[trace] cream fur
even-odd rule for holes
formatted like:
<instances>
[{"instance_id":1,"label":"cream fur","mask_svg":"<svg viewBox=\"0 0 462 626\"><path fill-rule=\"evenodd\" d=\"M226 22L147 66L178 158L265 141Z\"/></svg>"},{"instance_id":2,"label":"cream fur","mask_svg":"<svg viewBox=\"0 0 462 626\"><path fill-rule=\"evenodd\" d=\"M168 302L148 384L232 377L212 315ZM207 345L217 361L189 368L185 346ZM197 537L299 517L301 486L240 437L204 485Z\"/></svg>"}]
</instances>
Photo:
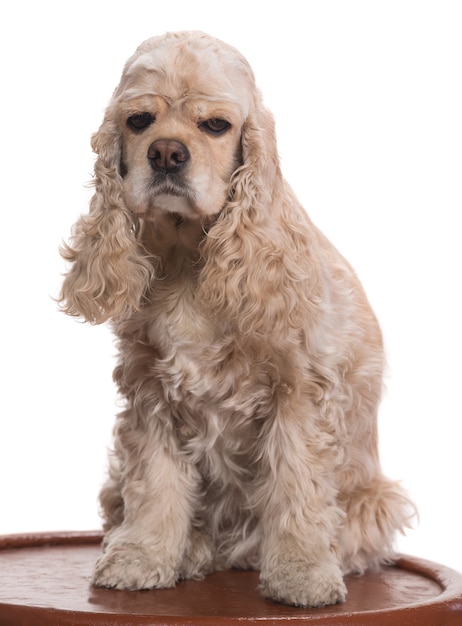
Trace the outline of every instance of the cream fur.
<instances>
[{"instance_id":1,"label":"cream fur","mask_svg":"<svg viewBox=\"0 0 462 626\"><path fill-rule=\"evenodd\" d=\"M98 156L95 166L95 191L88 214L77 220L70 243L61 252L70 265L60 294L62 310L96 324L109 320L118 339L119 359L114 376L126 406L117 418L108 481L100 494L106 534L104 553L95 567L94 584L122 589L171 587L181 578L199 578L214 570L233 567L260 569L262 595L278 601L301 606L320 606L345 600L343 574L377 567L393 559L393 537L408 525L413 508L400 487L382 476L378 456L376 419L382 388L383 353L381 332L361 286L351 267L312 223L281 176L272 117L264 107L248 62L234 49L202 33L173 33L145 41L128 61L92 145ZM147 155L149 147L158 139L172 139L187 147L190 158L179 173L169 173L156 181ZM149 113L153 122L136 131L127 124L128 117ZM222 119L231 126L216 136L204 128L204 121Z\"/></svg>"}]
</instances>

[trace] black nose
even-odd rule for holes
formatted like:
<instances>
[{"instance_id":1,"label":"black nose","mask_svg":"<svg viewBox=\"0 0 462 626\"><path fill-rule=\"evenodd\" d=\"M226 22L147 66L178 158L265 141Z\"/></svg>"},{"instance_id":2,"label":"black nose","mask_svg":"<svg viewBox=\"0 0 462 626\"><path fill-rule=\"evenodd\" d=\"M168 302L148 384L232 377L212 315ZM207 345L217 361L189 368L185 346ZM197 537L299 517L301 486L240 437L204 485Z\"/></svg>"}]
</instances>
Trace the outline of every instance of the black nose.
<instances>
[{"instance_id":1,"label":"black nose","mask_svg":"<svg viewBox=\"0 0 462 626\"><path fill-rule=\"evenodd\" d=\"M178 172L187 162L190 158L189 152L186 146L179 141L168 139L161 139L152 143L149 148L147 155L153 169L166 173L171 173Z\"/></svg>"}]
</instances>

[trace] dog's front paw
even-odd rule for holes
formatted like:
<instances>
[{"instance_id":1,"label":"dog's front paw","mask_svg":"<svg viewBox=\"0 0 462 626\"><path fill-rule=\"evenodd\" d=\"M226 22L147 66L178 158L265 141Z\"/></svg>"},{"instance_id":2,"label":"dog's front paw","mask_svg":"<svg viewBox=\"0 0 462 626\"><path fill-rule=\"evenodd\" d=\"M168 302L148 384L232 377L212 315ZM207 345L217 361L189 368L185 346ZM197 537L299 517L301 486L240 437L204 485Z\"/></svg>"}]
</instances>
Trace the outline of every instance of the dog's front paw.
<instances>
[{"instance_id":1,"label":"dog's front paw","mask_svg":"<svg viewBox=\"0 0 462 626\"><path fill-rule=\"evenodd\" d=\"M347 592L340 569L335 563L310 564L303 561L277 562L270 572L263 569L260 578L260 590L263 596L269 599L286 604L302 607L321 607L338 603L345 601Z\"/></svg>"},{"instance_id":2,"label":"dog's front paw","mask_svg":"<svg viewBox=\"0 0 462 626\"><path fill-rule=\"evenodd\" d=\"M106 552L99 559L96 564L93 576L93 584L97 586L129 590L133 590L174 587L178 577L177 571L171 555L151 550L145 546L137 544L126 543L114 546L109 545Z\"/></svg>"}]
</instances>

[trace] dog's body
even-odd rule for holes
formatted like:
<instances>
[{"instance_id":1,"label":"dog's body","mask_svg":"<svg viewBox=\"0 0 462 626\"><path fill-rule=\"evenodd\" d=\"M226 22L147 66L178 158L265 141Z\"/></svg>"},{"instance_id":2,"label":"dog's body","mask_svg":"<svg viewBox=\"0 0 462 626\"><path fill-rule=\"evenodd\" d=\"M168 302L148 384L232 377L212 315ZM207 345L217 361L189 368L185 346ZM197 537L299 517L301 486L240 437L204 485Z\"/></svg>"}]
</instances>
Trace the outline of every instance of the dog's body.
<instances>
[{"instance_id":1,"label":"dog's body","mask_svg":"<svg viewBox=\"0 0 462 626\"><path fill-rule=\"evenodd\" d=\"M119 361L114 376L127 405L117 420L110 476L101 494L106 534L104 553L97 565L93 581L98 585L127 589L170 587L180 578L197 578L217 569L233 567L261 569L261 592L267 597L295 605L320 606L345 600L344 572L361 572L393 558L393 533L407 525L409 502L398 486L382 476L378 459L376 416L382 388L383 350L380 330L358 280L349 265L311 222L280 174L272 119L262 105L249 64L232 48L200 33L178 33L146 41L128 62L92 146L99 156L95 166L95 191L90 210L76 225L72 246L62 252L72 265L63 284L62 300L65 311L97 323L111 319L118 339Z\"/></svg>"}]
</instances>

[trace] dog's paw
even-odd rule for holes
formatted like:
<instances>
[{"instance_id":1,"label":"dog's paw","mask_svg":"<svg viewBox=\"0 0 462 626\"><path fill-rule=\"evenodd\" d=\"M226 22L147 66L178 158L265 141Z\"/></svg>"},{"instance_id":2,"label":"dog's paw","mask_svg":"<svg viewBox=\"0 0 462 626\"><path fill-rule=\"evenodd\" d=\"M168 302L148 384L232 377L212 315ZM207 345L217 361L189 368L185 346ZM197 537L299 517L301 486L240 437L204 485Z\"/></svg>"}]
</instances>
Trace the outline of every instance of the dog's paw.
<instances>
[{"instance_id":1,"label":"dog's paw","mask_svg":"<svg viewBox=\"0 0 462 626\"><path fill-rule=\"evenodd\" d=\"M347 592L340 569L336 564L329 563L311 564L301 561L277 563L271 572L262 571L260 578L260 590L263 596L269 599L286 604L302 607L321 607L338 603L345 601Z\"/></svg>"},{"instance_id":2,"label":"dog's paw","mask_svg":"<svg viewBox=\"0 0 462 626\"><path fill-rule=\"evenodd\" d=\"M174 587L178 577L171 555L150 550L143 545L127 543L109 547L96 563L92 583L97 586L124 590L133 590Z\"/></svg>"}]
</instances>

